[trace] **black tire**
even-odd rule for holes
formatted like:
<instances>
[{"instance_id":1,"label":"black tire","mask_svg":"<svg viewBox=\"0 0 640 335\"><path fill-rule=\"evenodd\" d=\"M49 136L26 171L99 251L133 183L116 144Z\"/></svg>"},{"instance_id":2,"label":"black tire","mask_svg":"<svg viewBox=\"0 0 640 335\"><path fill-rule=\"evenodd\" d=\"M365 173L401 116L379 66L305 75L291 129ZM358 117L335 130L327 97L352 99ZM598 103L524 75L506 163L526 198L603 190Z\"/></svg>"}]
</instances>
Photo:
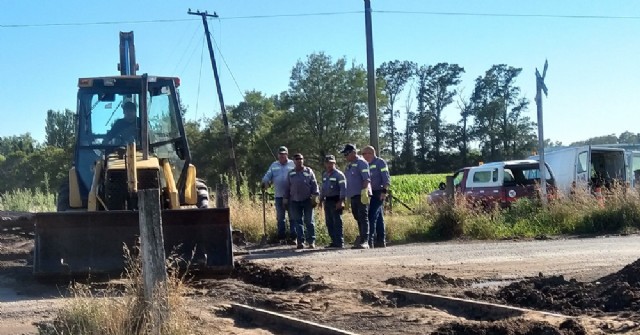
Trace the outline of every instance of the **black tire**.
<instances>
[{"instance_id":1,"label":"black tire","mask_svg":"<svg viewBox=\"0 0 640 335\"><path fill-rule=\"evenodd\" d=\"M204 181L200 179L196 179L197 201L197 205L196 203L197 208L209 208L209 193L208 188Z\"/></svg>"},{"instance_id":2,"label":"black tire","mask_svg":"<svg viewBox=\"0 0 640 335\"><path fill-rule=\"evenodd\" d=\"M66 179L61 185L58 190L57 197L56 208L57 212L61 212L66 211L70 209L69 190L69 183Z\"/></svg>"}]
</instances>

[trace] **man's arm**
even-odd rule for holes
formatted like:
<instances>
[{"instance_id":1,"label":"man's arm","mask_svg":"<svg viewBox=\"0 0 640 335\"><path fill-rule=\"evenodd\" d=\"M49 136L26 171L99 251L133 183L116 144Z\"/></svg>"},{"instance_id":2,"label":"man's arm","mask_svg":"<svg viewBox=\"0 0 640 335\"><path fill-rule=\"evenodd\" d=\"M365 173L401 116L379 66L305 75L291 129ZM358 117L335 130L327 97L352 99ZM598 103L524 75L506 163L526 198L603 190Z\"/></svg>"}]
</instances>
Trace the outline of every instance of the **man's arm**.
<instances>
[{"instance_id":1,"label":"man's arm","mask_svg":"<svg viewBox=\"0 0 640 335\"><path fill-rule=\"evenodd\" d=\"M271 171L275 168L273 163L272 163L265 174L262 179L262 184L266 186L272 181L273 175L273 171Z\"/></svg>"},{"instance_id":2,"label":"man's arm","mask_svg":"<svg viewBox=\"0 0 640 335\"><path fill-rule=\"evenodd\" d=\"M360 171L363 180L362 185L362 189L368 189L371 180L370 175L369 165L366 161L362 160L359 160L358 168Z\"/></svg>"}]
</instances>

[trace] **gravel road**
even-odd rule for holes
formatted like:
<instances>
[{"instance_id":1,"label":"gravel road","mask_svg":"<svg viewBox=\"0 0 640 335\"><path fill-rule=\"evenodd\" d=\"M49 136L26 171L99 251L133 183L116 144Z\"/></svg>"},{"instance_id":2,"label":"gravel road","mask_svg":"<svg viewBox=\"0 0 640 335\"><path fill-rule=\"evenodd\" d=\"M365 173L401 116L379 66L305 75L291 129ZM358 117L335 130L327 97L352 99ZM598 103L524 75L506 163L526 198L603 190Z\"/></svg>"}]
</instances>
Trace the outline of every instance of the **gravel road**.
<instances>
[{"instance_id":1,"label":"gravel road","mask_svg":"<svg viewBox=\"0 0 640 335\"><path fill-rule=\"evenodd\" d=\"M560 274L583 281L593 280L609 273L617 271L627 264L640 258L640 235L587 238L569 238L545 240L515 241L465 241L411 244L372 250L312 250L294 251L289 248L257 250L243 258L275 266L282 265L291 266L301 271L305 271L335 282L377 284L390 277L434 272L454 278L489 280L504 280L536 276L541 272L545 275Z\"/></svg>"},{"instance_id":2,"label":"gravel road","mask_svg":"<svg viewBox=\"0 0 640 335\"><path fill-rule=\"evenodd\" d=\"M345 306L358 316L362 308L371 309L371 313L380 313L380 309L365 305L358 298L362 289L377 291L390 288L384 281L393 277L405 276L410 277L433 272L453 278L472 279L476 281L501 281L537 276L541 272L545 275L560 274L583 281L589 281L619 270L624 266L640 258L640 235L587 238L568 238L545 240L511 241L463 241L411 244L372 250L341 250L319 249L298 251L288 247L277 246L247 251L237 258L247 260L273 268L289 267L300 273L308 273L314 278L330 285L334 300L344 299L346 303L335 313L346 313ZM0 233L0 334L35 334L36 330L32 323L50 319L63 299L53 299L52 288L41 288L28 277L30 270L28 259L31 242L20 237L4 238ZM424 309L397 309L399 321L408 315L419 320L429 320L435 325L443 320L456 320ZM283 306L299 306L301 293L285 293L277 297ZM194 305L202 304L202 309L222 300L217 292L230 292L229 288L214 292L215 298L204 299ZM226 281L219 285L237 288L240 293L250 291L236 281ZM229 324L224 333L245 334L247 329L238 328L225 318ZM327 294L318 293L317 302L327 300ZM271 299L271 293L265 293L265 299ZM397 329L393 322L388 329ZM346 301L354 301L348 307ZM219 324L220 318L213 316ZM425 333L417 329L416 333Z\"/></svg>"}]
</instances>

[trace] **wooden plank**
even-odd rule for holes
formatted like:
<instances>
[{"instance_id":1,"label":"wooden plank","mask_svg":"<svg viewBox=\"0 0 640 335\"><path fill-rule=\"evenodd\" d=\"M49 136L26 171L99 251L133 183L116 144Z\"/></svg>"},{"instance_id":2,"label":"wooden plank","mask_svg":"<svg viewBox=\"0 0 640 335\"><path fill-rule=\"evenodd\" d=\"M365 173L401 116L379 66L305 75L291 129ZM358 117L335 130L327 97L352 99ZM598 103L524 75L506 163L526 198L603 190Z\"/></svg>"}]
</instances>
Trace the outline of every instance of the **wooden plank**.
<instances>
[{"instance_id":1,"label":"wooden plank","mask_svg":"<svg viewBox=\"0 0 640 335\"><path fill-rule=\"evenodd\" d=\"M534 313L546 316L557 317L566 319L571 317L565 315L516 307L480 301L451 297L428 293L399 289L394 289L393 293L401 295L409 300L417 303L429 305L449 311L454 315L456 311L460 311L466 314L477 314L483 317L485 320L492 317L496 319L517 316L521 316L528 313Z\"/></svg>"},{"instance_id":2,"label":"wooden plank","mask_svg":"<svg viewBox=\"0 0 640 335\"><path fill-rule=\"evenodd\" d=\"M268 326L285 327L289 329L295 329L301 331L301 334L322 335L358 335L352 332L296 318L282 314L241 304L234 304L231 305L234 312L247 318L253 323L257 325L268 327Z\"/></svg>"}]
</instances>

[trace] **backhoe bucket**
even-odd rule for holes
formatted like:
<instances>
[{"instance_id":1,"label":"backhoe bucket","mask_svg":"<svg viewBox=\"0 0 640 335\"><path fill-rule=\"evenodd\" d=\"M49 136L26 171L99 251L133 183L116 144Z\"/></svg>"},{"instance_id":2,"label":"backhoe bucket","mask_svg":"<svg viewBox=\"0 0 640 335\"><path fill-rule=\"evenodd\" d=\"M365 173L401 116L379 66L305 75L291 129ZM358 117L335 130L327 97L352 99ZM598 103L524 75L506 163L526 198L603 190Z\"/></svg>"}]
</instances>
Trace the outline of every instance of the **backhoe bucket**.
<instances>
[{"instance_id":1,"label":"backhoe bucket","mask_svg":"<svg viewBox=\"0 0 640 335\"><path fill-rule=\"evenodd\" d=\"M130 248L136 244L139 236L139 213L135 211L115 211L81 212L66 211L68 212L36 213L35 221L34 275L38 278L97 275L121 274L125 266L123 251L124 244ZM163 235L166 255L174 254L192 264L190 268L212 275L229 275L233 269L233 262L230 213L228 208L214 208L210 209L196 209L162 210Z\"/></svg>"}]
</instances>

